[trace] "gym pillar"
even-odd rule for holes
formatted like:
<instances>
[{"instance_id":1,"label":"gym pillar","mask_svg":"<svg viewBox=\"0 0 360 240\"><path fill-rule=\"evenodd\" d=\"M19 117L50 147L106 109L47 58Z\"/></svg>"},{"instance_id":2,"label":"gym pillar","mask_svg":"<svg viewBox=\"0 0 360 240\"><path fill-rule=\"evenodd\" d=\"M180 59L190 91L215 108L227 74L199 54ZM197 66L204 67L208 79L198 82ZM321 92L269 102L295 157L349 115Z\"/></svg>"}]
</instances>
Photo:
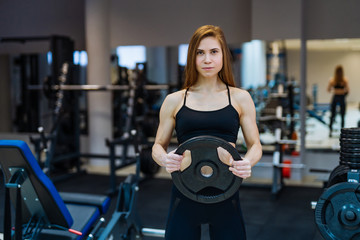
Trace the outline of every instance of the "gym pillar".
<instances>
[{"instance_id":1,"label":"gym pillar","mask_svg":"<svg viewBox=\"0 0 360 240\"><path fill-rule=\"evenodd\" d=\"M12 124L11 115L9 114L11 111L11 92L9 91L2 91L0 98L1 105L0 112L1 117L2 115L0 122L0 132L11 132L12 130ZM8 55L1 55L0 58L0 70L1 74L0 79L0 89L10 89L10 83L11 85L10 78L10 71L9 60L10 56Z\"/></svg>"},{"instance_id":2,"label":"gym pillar","mask_svg":"<svg viewBox=\"0 0 360 240\"><path fill-rule=\"evenodd\" d=\"M87 76L88 84L100 84L107 85L111 84L110 75L111 62L110 61L111 50L110 41L109 0L86 0L85 13L86 19L85 23L86 39L86 48L88 55L88 61ZM108 150L104 143L104 139L109 138L112 134L112 103L111 99L112 95L107 92L95 92L91 94L88 94L89 128L89 149L85 149L93 154L107 154ZM108 163L98 159L92 159L90 164L95 165L102 165Z\"/></svg>"}]
</instances>

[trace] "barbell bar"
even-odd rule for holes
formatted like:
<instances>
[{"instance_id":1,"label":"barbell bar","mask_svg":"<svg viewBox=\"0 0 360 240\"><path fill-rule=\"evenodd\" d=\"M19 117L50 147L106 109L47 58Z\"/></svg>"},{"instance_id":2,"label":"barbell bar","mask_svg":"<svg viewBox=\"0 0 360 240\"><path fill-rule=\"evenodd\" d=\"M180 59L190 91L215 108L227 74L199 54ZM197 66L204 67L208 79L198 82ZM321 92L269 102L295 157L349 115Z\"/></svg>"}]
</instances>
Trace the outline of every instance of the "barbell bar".
<instances>
[{"instance_id":1,"label":"barbell bar","mask_svg":"<svg viewBox=\"0 0 360 240\"><path fill-rule=\"evenodd\" d=\"M165 236L165 230L163 229L144 228L142 228L141 231L142 235L152 237L157 237L164 238Z\"/></svg>"},{"instance_id":2,"label":"barbell bar","mask_svg":"<svg viewBox=\"0 0 360 240\"><path fill-rule=\"evenodd\" d=\"M59 91L57 90L74 91L120 91L132 89L136 89L136 87L134 87L127 85L97 85L93 84L95 85L52 85L50 90ZM165 90L169 89L169 85L168 85L162 84L164 85L143 85L143 88L147 90ZM39 85L28 85L28 90L43 90L45 86Z\"/></svg>"},{"instance_id":3,"label":"barbell bar","mask_svg":"<svg viewBox=\"0 0 360 240\"><path fill-rule=\"evenodd\" d=\"M288 168L295 168L300 169L305 168L305 164L301 164L291 163L292 164L286 163L280 163L276 164L268 162L269 163L264 162L260 162L255 165L255 166L262 167L271 167Z\"/></svg>"}]
</instances>

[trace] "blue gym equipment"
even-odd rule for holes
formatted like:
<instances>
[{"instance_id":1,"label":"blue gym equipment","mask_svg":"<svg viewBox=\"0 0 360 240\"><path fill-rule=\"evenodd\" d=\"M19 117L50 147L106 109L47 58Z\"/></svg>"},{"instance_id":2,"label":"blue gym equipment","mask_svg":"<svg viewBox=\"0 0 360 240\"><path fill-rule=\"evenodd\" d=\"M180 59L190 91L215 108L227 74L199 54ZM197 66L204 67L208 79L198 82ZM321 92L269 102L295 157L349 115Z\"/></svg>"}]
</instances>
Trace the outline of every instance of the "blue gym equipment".
<instances>
[{"instance_id":1,"label":"blue gym equipment","mask_svg":"<svg viewBox=\"0 0 360 240\"><path fill-rule=\"evenodd\" d=\"M72 239L83 239L102 222L101 217L108 210L110 203L110 199L108 196L76 193L59 193L56 189L52 182L42 170L28 146L24 141L16 140L0 140L0 165L4 175L5 191L4 234L4 240L41 239L53 240ZM16 215L14 221L12 221L12 215Z\"/></svg>"}]
</instances>

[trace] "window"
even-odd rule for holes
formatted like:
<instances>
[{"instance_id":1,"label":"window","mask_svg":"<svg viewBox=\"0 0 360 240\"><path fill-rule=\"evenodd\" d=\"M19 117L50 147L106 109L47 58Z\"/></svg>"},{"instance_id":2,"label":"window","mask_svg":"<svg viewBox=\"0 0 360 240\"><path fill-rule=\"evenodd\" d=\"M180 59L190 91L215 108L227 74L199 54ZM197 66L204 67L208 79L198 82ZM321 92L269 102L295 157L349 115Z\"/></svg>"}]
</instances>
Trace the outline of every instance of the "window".
<instances>
[{"instance_id":1,"label":"window","mask_svg":"<svg viewBox=\"0 0 360 240\"><path fill-rule=\"evenodd\" d=\"M118 61L119 66L125 67L129 69L135 69L136 65L136 63L141 63L146 62L146 47L137 45L138 46L121 46L117 47L116 52L118 56L119 62Z\"/></svg>"},{"instance_id":2,"label":"window","mask_svg":"<svg viewBox=\"0 0 360 240\"><path fill-rule=\"evenodd\" d=\"M180 46L179 44L178 57L178 64L182 66L185 66L187 61L187 57L188 47L190 45L186 44L181 44Z\"/></svg>"}]
</instances>

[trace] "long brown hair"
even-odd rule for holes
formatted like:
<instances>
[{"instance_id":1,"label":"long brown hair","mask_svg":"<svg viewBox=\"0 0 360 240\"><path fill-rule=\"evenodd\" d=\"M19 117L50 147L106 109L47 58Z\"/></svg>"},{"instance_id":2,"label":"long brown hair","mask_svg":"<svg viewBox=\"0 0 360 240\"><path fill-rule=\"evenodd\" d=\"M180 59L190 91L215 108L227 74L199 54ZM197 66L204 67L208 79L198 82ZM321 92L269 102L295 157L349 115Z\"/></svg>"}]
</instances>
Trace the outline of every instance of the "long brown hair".
<instances>
[{"instance_id":1,"label":"long brown hair","mask_svg":"<svg viewBox=\"0 0 360 240\"><path fill-rule=\"evenodd\" d=\"M222 29L218 26L209 25L205 25L198 28L194 33L190 40L189 45L187 59L187 63L185 67L185 80L183 88L188 88L192 86L197 82L198 78L198 73L196 69L196 52L201 40L207 37L215 37L220 43L223 55L223 66L218 75L222 81L230 86L235 86L235 84L231 64L231 55Z\"/></svg>"},{"instance_id":2,"label":"long brown hair","mask_svg":"<svg viewBox=\"0 0 360 240\"><path fill-rule=\"evenodd\" d=\"M336 66L334 74L334 80L336 84L342 84L344 80L344 74L343 67L341 65L337 65L339 66Z\"/></svg>"}]
</instances>

